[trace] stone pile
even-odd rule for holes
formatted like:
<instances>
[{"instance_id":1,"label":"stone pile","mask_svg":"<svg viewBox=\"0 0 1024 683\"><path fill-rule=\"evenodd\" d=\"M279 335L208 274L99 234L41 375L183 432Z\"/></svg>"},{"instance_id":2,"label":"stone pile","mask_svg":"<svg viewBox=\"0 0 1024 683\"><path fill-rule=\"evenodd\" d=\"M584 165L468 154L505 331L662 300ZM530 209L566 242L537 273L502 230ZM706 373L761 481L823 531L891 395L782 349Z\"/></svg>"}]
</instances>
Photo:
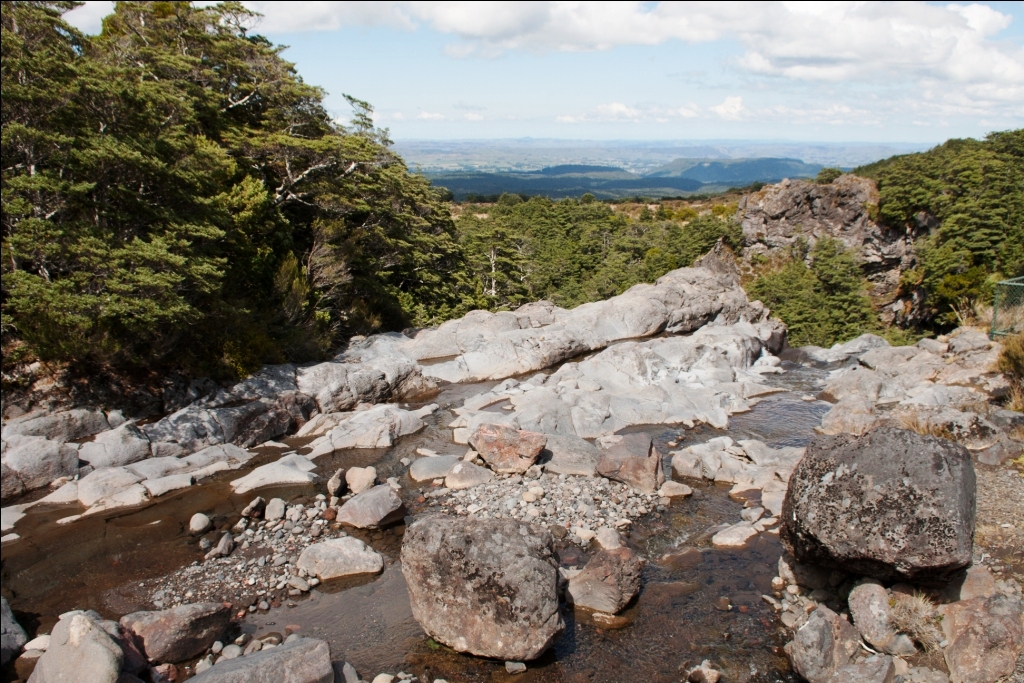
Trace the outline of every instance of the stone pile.
<instances>
[{"instance_id":1,"label":"stone pile","mask_svg":"<svg viewBox=\"0 0 1024 683\"><path fill-rule=\"evenodd\" d=\"M840 683L846 681L881 683L897 675L906 683L996 683L1013 674L1017 660L1024 654L1024 593L1016 580L996 580L985 566L978 564L946 586L916 586L899 582L888 587L873 579L859 579L845 572L804 565L785 554L779 561L779 574L773 581L773 594L761 596L779 612L782 623L795 636L786 648L796 670L810 683ZM933 668L911 664L924 652L940 652L949 674Z\"/></svg>"},{"instance_id":2,"label":"stone pile","mask_svg":"<svg viewBox=\"0 0 1024 683\"><path fill-rule=\"evenodd\" d=\"M345 576L379 573L383 568L383 557L363 542L348 535L335 520L338 509L321 493L313 503L287 505L282 499L273 499L266 504L262 519L257 515L242 518L230 531L208 532L197 543L207 553L204 562L196 562L160 579L144 582L153 605L160 609L202 600L219 601L231 596L245 596L249 611L266 610L275 605L304 594L323 581ZM204 520L198 520L197 528L205 528Z\"/></svg>"},{"instance_id":3,"label":"stone pile","mask_svg":"<svg viewBox=\"0 0 1024 683\"><path fill-rule=\"evenodd\" d=\"M636 520L645 515L663 513L670 502L669 495L642 493L627 485L604 478L547 473L535 466L522 475L515 474L497 475L487 482L466 489L456 489L440 485L423 491L424 501L431 511L479 520L513 520L546 526L560 538L567 538L578 545L587 546L602 529L626 529ZM686 491L669 488L665 493L672 495L685 495Z\"/></svg>"}]
</instances>

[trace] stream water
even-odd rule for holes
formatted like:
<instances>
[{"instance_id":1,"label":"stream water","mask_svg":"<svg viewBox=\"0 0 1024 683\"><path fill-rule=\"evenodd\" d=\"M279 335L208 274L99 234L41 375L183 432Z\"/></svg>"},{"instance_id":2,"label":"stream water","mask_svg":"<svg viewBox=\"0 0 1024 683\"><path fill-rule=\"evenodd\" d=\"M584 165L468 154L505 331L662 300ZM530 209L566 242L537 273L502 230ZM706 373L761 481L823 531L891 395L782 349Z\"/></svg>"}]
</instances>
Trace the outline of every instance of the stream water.
<instances>
[{"instance_id":1,"label":"stream water","mask_svg":"<svg viewBox=\"0 0 1024 683\"><path fill-rule=\"evenodd\" d=\"M684 670L708 658L735 683L796 680L781 649L785 638L773 610L759 598L770 591L781 549L777 535L763 534L742 551L711 548L709 528L739 521L742 504L729 498L727 485L687 481L695 489L692 498L678 499L663 513L653 513L635 523L626 542L646 558L641 595L622 613L621 628L601 628L565 608L566 631L553 649L514 679L523 683L567 681L679 681ZM248 470L221 473L199 485L161 498L146 507L87 518L62 526L55 521L77 511L68 508L32 509L16 528L22 539L3 548L2 591L29 632L46 632L59 614L72 608L94 609L110 619L138 609L153 609L143 584L202 558L187 530L189 518L197 509L208 513L219 529L230 527L253 495L234 496L228 483ZM308 595L267 611L250 614L241 622L243 631L260 634L293 630L329 641L334 659L350 661L367 681L379 672L407 671L427 681L503 681L511 679L502 662L461 655L429 640L412 617L398 560L404 525L384 530L354 533L385 556L385 571L376 577L318 587ZM697 443L718 435L759 439L774 447L805 445L829 405L801 397L817 391L822 372L786 363L786 373L768 380L784 391L765 397L749 412L732 416L728 430L647 426L660 452L669 453L667 442ZM410 515L422 510L417 489L398 460L423 447L451 453L451 409L497 382L449 386L431 400L441 405L423 430L388 449L340 451L317 459L318 472L327 478L339 467L375 465L380 478L399 476ZM264 498L307 499L318 491L293 487L259 491ZM557 548L563 566L582 565L588 553L566 542ZM269 451L251 463L252 467L275 456ZM289 440L289 445L301 448L303 441Z\"/></svg>"}]
</instances>

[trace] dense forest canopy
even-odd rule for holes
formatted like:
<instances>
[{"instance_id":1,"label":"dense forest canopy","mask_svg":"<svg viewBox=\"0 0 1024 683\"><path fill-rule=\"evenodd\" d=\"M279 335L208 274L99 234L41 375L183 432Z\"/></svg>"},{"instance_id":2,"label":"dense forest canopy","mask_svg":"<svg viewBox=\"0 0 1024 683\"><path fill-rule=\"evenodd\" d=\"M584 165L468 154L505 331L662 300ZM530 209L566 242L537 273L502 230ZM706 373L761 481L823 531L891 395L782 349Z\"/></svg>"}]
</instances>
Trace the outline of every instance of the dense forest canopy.
<instances>
[{"instance_id":1,"label":"dense forest canopy","mask_svg":"<svg viewBox=\"0 0 1024 683\"><path fill-rule=\"evenodd\" d=\"M924 296L928 317L941 327L954 325L977 305L991 302L993 284L1000 279L1024 275L1024 129L991 134L984 140L951 140L927 152L895 157L856 169L855 173L877 180L879 188L879 220L893 228L906 228L919 236L915 244L919 260L918 267L905 273L901 285L909 293L916 289Z\"/></svg>"},{"instance_id":2,"label":"dense forest canopy","mask_svg":"<svg viewBox=\"0 0 1024 683\"><path fill-rule=\"evenodd\" d=\"M411 173L389 148L386 133L373 128L368 104L352 100L357 115L348 129L334 123L323 106L323 92L304 83L276 46L246 31L255 16L236 2L201 8L182 2L118 3L97 37L86 37L60 19L74 2L6 2L2 4L3 320L5 363L25 356L123 366L169 365L190 371L227 375L243 374L265 361L318 357L348 334L440 321L465 307L458 293L462 262L448 208L424 179Z\"/></svg>"}]
</instances>

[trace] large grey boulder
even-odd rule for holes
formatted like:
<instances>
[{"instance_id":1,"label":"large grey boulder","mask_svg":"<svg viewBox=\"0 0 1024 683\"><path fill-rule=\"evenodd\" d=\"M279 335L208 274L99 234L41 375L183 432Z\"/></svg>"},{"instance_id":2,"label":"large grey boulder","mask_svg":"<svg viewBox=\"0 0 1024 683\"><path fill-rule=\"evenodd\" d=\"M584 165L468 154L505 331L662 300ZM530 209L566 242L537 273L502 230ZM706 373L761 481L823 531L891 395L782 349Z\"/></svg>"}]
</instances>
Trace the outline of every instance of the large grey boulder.
<instances>
[{"instance_id":1,"label":"large grey boulder","mask_svg":"<svg viewBox=\"0 0 1024 683\"><path fill-rule=\"evenodd\" d=\"M591 558L580 573L570 578L568 590L573 602L576 606L604 613L615 614L625 607L639 592L641 580L641 561L631 549L624 547L599 551Z\"/></svg>"},{"instance_id":2,"label":"large grey boulder","mask_svg":"<svg viewBox=\"0 0 1024 683\"><path fill-rule=\"evenodd\" d=\"M346 524L359 528L380 527L402 519L405 514L405 509L401 498L389 484L383 484L374 487L349 499L339 510L336 519L338 523Z\"/></svg>"},{"instance_id":3,"label":"large grey boulder","mask_svg":"<svg viewBox=\"0 0 1024 683\"><path fill-rule=\"evenodd\" d=\"M3 453L4 473L5 480L10 474L14 479L3 484L3 498L9 498L23 491L29 491L44 487L60 477L72 476L78 472L79 456L74 446L59 441L38 437L29 437L17 436L8 440L8 449Z\"/></svg>"},{"instance_id":4,"label":"large grey boulder","mask_svg":"<svg viewBox=\"0 0 1024 683\"><path fill-rule=\"evenodd\" d=\"M597 472L603 476L627 484L640 491L648 494L656 492L665 481L661 456L654 447L651 437L645 434L628 434L620 437L608 437L606 447L597 465Z\"/></svg>"},{"instance_id":5,"label":"large grey boulder","mask_svg":"<svg viewBox=\"0 0 1024 683\"><path fill-rule=\"evenodd\" d=\"M141 638L145 654L151 660L157 662L179 662L198 656L224 635L230 621L231 610L221 603L196 603L159 611L143 611L126 615L120 619L121 625Z\"/></svg>"},{"instance_id":6,"label":"large grey boulder","mask_svg":"<svg viewBox=\"0 0 1024 683\"><path fill-rule=\"evenodd\" d=\"M120 645L98 622L85 613L75 612L65 615L54 627L51 633L50 643L45 653L40 657L28 683L79 683L85 681L92 683L117 683L125 657Z\"/></svg>"},{"instance_id":7,"label":"large grey boulder","mask_svg":"<svg viewBox=\"0 0 1024 683\"><path fill-rule=\"evenodd\" d=\"M975 517L976 481L970 454L961 446L946 440L885 426L859 437L847 435L815 437L791 476L783 506L781 537L784 545L798 561L818 564L884 580L904 579L914 581L942 580L971 563Z\"/></svg>"},{"instance_id":8,"label":"large grey boulder","mask_svg":"<svg viewBox=\"0 0 1024 683\"><path fill-rule=\"evenodd\" d=\"M545 471L556 474L595 476L598 462L601 456L601 451L591 443L577 436L571 435L556 435L548 434L545 450L541 456Z\"/></svg>"},{"instance_id":9,"label":"large grey boulder","mask_svg":"<svg viewBox=\"0 0 1024 683\"><path fill-rule=\"evenodd\" d=\"M402 548L402 571L408 585L413 616L431 637L459 651L481 656L516 661L533 660L548 649L562 632L564 624L559 611L557 588L558 575L551 534L546 529L509 520L476 520L443 516L428 516L415 521L406 531Z\"/></svg>"},{"instance_id":10,"label":"large grey boulder","mask_svg":"<svg viewBox=\"0 0 1024 683\"><path fill-rule=\"evenodd\" d=\"M191 679L195 683L333 683L335 679L331 661L329 645L323 639L299 638L291 642L224 661Z\"/></svg>"},{"instance_id":11,"label":"large grey boulder","mask_svg":"<svg viewBox=\"0 0 1024 683\"><path fill-rule=\"evenodd\" d=\"M0 598L0 666L5 666L20 653L22 647L28 640L27 635L24 630L16 620L6 598Z\"/></svg>"},{"instance_id":12,"label":"large grey boulder","mask_svg":"<svg viewBox=\"0 0 1024 683\"><path fill-rule=\"evenodd\" d=\"M322 581L347 576L380 572L383 568L383 557L360 540L352 537L342 537L329 539L306 547L299 556L296 566L310 575L314 575Z\"/></svg>"},{"instance_id":13,"label":"large grey boulder","mask_svg":"<svg viewBox=\"0 0 1024 683\"><path fill-rule=\"evenodd\" d=\"M829 683L836 671L849 664L852 656L859 650L860 639L858 633L847 621L825 606L820 604L811 615L807 622L796 632L794 640L786 646L795 671L810 683Z\"/></svg>"}]
</instances>

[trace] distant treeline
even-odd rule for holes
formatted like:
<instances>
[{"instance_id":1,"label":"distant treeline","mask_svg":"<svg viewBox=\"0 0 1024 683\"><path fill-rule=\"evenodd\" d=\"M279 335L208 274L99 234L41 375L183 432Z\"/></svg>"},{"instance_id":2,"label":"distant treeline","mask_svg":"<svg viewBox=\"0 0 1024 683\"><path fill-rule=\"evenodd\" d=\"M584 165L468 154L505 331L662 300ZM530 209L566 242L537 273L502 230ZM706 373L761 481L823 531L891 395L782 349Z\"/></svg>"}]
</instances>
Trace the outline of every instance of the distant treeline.
<instances>
[{"instance_id":1,"label":"distant treeline","mask_svg":"<svg viewBox=\"0 0 1024 683\"><path fill-rule=\"evenodd\" d=\"M482 197L496 197L506 193L553 198L578 198L588 192L602 199L616 199L640 194L651 197L667 197L710 193L748 185L755 182L767 183L780 181L785 178L813 178L822 170L822 166L785 158L760 158L756 159L680 159L648 173L637 175L617 167L585 165L561 165L528 172L427 172L427 176L435 186L446 188L457 201L474 201Z\"/></svg>"}]
</instances>

